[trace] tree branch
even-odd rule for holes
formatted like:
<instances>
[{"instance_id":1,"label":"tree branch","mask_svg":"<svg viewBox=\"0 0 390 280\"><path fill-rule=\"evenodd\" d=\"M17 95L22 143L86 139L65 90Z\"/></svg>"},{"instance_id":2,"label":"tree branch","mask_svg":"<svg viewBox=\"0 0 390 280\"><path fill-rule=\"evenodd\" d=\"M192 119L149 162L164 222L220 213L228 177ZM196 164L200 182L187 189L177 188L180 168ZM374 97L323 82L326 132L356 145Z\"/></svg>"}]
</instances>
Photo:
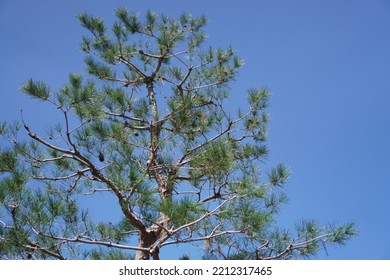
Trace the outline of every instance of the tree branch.
<instances>
[{"instance_id":1,"label":"tree branch","mask_svg":"<svg viewBox=\"0 0 390 280\"><path fill-rule=\"evenodd\" d=\"M171 244L170 242L164 242L167 240L172 236L179 233L181 231L191 227L192 226L198 223L211 216L215 215L217 211L227 203L232 200L238 197L238 195L233 195L233 196L227 199L220 204L212 210L206 213L199 218L191 222L181 226L176 229L172 230L169 230L165 237L159 240L159 242L154 245L153 248L154 250L163 246ZM237 233L242 231L228 231L232 233ZM201 239L204 240L205 238Z\"/></svg>"},{"instance_id":2,"label":"tree branch","mask_svg":"<svg viewBox=\"0 0 390 280\"><path fill-rule=\"evenodd\" d=\"M29 244L23 246L29 249L42 251L42 252L47 254L51 256L60 260L67 260L61 254L53 252L46 248L34 242L29 242Z\"/></svg>"},{"instance_id":3,"label":"tree branch","mask_svg":"<svg viewBox=\"0 0 390 280\"><path fill-rule=\"evenodd\" d=\"M84 168L86 169L79 170L75 173L66 176L58 177L50 177L36 176L32 175L32 178L36 180L54 181L65 180L78 176L86 172L90 171L90 168Z\"/></svg>"},{"instance_id":4,"label":"tree branch","mask_svg":"<svg viewBox=\"0 0 390 280\"><path fill-rule=\"evenodd\" d=\"M135 246L131 246L123 245L111 242L108 242L83 236L76 236L73 238L69 238L56 236L51 234L49 234L33 229L34 232L38 235L39 235L56 240L67 242L76 243L81 243L95 245L99 245L121 249L131 250L146 251L150 251L146 248L144 248Z\"/></svg>"}]
</instances>

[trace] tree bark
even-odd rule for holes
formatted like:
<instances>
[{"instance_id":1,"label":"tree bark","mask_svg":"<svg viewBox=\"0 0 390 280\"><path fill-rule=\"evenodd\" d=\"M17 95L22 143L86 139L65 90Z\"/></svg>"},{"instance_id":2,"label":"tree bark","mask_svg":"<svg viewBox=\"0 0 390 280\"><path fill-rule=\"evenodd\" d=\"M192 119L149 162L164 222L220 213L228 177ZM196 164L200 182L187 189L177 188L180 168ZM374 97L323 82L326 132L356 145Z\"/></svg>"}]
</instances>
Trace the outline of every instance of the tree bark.
<instances>
[{"instance_id":1,"label":"tree bark","mask_svg":"<svg viewBox=\"0 0 390 280\"><path fill-rule=\"evenodd\" d=\"M145 250L137 250L135 255L135 259L138 260L149 260L151 255L149 249L156 241L157 240L155 232L147 230L146 233L142 234L141 235L138 242L138 247L143 248L145 248Z\"/></svg>"}]
</instances>

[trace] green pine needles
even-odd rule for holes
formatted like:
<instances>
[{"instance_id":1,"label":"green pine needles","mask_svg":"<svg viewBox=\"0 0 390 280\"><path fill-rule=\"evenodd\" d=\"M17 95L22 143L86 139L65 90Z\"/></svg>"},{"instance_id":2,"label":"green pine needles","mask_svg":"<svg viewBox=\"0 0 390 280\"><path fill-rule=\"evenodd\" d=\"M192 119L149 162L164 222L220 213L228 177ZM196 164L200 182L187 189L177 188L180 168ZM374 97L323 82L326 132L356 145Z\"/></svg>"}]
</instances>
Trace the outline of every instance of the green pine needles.
<instances>
[{"instance_id":1,"label":"green pine needles","mask_svg":"<svg viewBox=\"0 0 390 280\"><path fill-rule=\"evenodd\" d=\"M66 85L54 91L46 83L29 79L20 89L26 94L56 107L62 121L52 127L46 135L39 135L22 116L21 123L0 125L2 140L0 158L0 259L159 259L161 254L170 247L175 251L181 243L191 244L207 259L286 259L307 257L316 254L325 244L343 244L357 232L353 224L321 226L311 221L301 221L293 232L280 229L276 221L279 208L287 201L284 189L290 170L281 164L272 169L264 165L268 152L265 144L268 119L269 90L262 88L249 90L247 111L237 108L236 112L225 107L232 92L230 85L243 63L232 48L224 49L204 46L206 37L203 30L208 20L204 16L196 17L184 13L178 20L148 12L143 19L122 8L116 11L117 20L109 30L103 19L84 13L77 17L89 35L82 39L81 49L86 53L85 62L89 76L70 74ZM87 207L85 201L101 200L103 196L106 200L105 210L112 218L108 221L94 214L94 206L101 209L100 201ZM193 252L186 252L183 258L193 257Z\"/></svg>"}]
</instances>

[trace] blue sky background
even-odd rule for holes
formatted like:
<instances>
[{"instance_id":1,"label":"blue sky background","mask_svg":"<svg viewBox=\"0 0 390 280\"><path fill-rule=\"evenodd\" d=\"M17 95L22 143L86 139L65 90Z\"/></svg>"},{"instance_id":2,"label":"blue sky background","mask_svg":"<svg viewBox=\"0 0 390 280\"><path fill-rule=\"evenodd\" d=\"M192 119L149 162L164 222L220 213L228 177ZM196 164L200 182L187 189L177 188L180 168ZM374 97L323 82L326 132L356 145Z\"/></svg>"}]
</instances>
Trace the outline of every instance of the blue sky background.
<instances>
[{"instance_id":1,"label":"blue sky background","mask_svg":"<svg viewBox=\"0 0 390 280\"><path fill-rule=\"evenodd\" d=\"M283 162L293 170L288 189L289 203L281 210L280 223L287 227L302 218L312 218L322 223L355 221L360 226L360 235L343 247L332 247L319 255L318 259L390 259L390 187L389 183L390 161L390 0L271 0L189 1L105 0L63 1L55 0L0 0L0 120L20 120L20 108L35 130L45 130L55 117L51 107L28 98L19 92L20 85L30 77L46 81L54 90L65 84L69 73L84 73L83 54L79 49L80 38L85 33L74 16L85 10L112 22L115 8L123 6L132 11L143 13L148 9L171 16L187 12L197 15L206 14L209 19L207 45L226 47L232 45L247 62L233 86L233 104L244 104L246 88L267 86L272 92L269 133L270 165Z\"/></svg>"}]
</instances>

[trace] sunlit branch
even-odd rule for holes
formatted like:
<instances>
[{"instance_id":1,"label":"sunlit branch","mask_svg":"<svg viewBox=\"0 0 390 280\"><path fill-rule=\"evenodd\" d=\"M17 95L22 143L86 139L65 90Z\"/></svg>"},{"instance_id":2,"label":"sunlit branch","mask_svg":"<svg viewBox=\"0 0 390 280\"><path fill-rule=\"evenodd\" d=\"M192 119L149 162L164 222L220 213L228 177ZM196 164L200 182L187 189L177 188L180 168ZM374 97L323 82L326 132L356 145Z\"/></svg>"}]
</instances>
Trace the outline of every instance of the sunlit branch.
<instances>
[{"instance_id":1,"label":"sunlit branch","mask_svg":"<svg viewBox=\"0 0 390 280\"><path fill-rule=\"evenodd\" d=\"M50 177L42 176L38 176L32 175L32 178L37 180L54 181L65 180L70 179L74 177L78 176L86 172L90 171L90 168L84 168L86 169L79 170L75 173L66 176Z\"/></svg>"},{"instance_id":2,"label":"sunlit branch","mask_svg":"<svg viewBox=\"0 0 390 280\"><path fill-rule=\"evenodd\" d=\"M62 237L49 234L39 231L38 232L35 228L35 233L42 236L56 240L66 242L77 243L81 243L95 245L102 245L102 246L115 248L129 250L148 251L148 249L146 248L139 247L135 246L131 246L119 244L117 243L104 241L97 239L85 236L76 236L73 238Z\"/></svg>"}]
</instances>

